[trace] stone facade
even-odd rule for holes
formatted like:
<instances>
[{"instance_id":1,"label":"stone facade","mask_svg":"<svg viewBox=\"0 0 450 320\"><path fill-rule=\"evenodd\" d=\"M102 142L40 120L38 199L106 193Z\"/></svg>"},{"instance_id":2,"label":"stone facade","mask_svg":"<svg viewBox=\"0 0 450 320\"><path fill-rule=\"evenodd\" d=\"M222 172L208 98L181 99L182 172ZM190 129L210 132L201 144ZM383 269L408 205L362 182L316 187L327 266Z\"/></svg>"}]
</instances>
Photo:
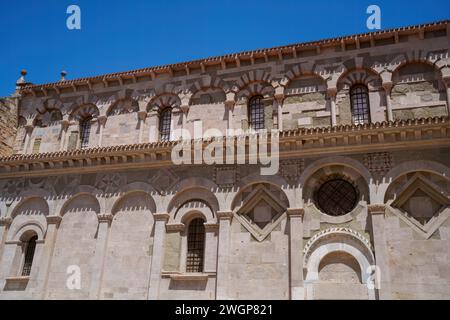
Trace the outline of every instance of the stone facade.
<instances>
[{"instance_id":1,"label":"stone facade","mask_svg":"<svg viewBox=\"0 0 450 320\"><path fill-rule=\"evenodd\" d=\"M2 130L14 144L1 151L0 168L0 293L2 299L386 299L450 299L450 91L449 22L444 22L258 51L89 78L38 85L27 84L23 78L18 82L18 129ZM279 169L276 175L261 175L261 165L248 161L244 164L174 164L170 153L181 141L195 147L195 130L218 141L236 128L249 151L251 147L250 100L260 98L262 118L272 140L279 138ZM356 117L354 87L366 87L366 123ZM162 113L171 110L170 139L163 139ZM2 107L1 125L15 123L2 114L10 109ZM200 231L190 228L198 218L202 220ZM194 253L195 241L201 243L201 254ZM325 189L336 182L338 186L327 194ZM30 264L30 243L36 244ZM200 142L201 150L207 148L205 140Z\"/></svg>"},{"instance_id":2,"label":"stone facade","mask_svg":"<svg viewBox=\"0 0 450 320\"><path fill-rule=\"evenodd\" d=\"M11 154L13 150L14 143L14 139L16 135L17 129L17 119L18 121L17 112L17 108L15 99L5 98L7 99L0 99L0 156L6 156Z\"/></svg>"}]
</instances>

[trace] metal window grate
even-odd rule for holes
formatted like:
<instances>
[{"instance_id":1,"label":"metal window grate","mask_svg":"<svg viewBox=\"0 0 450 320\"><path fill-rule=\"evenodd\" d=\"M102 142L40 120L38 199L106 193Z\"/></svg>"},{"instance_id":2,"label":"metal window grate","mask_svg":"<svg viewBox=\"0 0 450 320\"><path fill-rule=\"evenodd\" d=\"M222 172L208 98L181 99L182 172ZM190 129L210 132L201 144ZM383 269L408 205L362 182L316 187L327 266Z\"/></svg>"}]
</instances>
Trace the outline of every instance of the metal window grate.
<instances>
[{"instance_id":1,"label":"metal window grate","mask_svg":"<svg viewBox=\"0 0 450 320\"><path fill-rule=\"evenodd\" d=\"M160 140L163 141L170 141L171 129L171 120L172 110L169 108L167 108L161 112L160 117L159 127L160 135Z\"/></svg>"},{"instance_id":2,"label":"metal window grate","mask_svg":"<svg viewBox=\"0 0 450 320\"><path fill-rule=\"evenodd\" d=\"M85 149L89 147L89 137L91 134L91 125L92 117L91 117L84 119L80 124L80 135L81 149Z\"/></svg>"},{"instance_id":3,"label":"metal window grate","mask_svg":"<svg viewBox=\"0 0 450 320\"><path fill-rule=\"evenodd\" d=\"M265 128L265 114L264 110L263 97L261 96L257 96L252 98L249 102L249 124L251 129L256 130L261 130Z\"/></svg>"},{"instance_id":4,"label":"metal window grate","mask_svg":"<svg viewBox=\"0 0 450 320\"><path fill-rule=\"evenodd\" d=\"M203 272L204 253L205 239L205 234L204 221L201 219L195 219L189 224L187 240L188 242L188 248L187 255L186 270L188 273L192 273Z\"/></svg>"},{"instance_id":5,"label":"metal window grate","mask_svg":"<svg viewBox=\"0 0 450 320\"><path fill-rule=\"evenodd\" d=\"M91 122L92 118L90 117L81 121L80 126L80 135L81 149L85 149L89 147L89 141L91 129Z\"/></svg>"},{"instance_id":6,"label":"metal window grate","mask_svg":"<svg viewBox=\"0 0 450 320\"><path fill-rule=\"evenodd\" d=\"M319 208L325 213L334 216L339 216L344 215L348 213L355 208L357 201L358 196L357 191L352 184L344 180L340 179L335 179L324 183L319 189L317 193L317 200Z\"/></svg>"},{"instance_id":7,"label":"metal window grate","mask_svg":"<svg viewBox=\"0 0 450 320\"><path fill-rule=\"evenodd\" d=\"M370 113L369 96L367 87L362 85L357 85L352 88L350 94L351 98L352 114L354 124L365 124L370 123Z\"/></svg>"},{"instance_id":8,"label":"metal window grate","mask_svg":"<svg viewBox=\"0 0 450 320\"><path fill-rule=\"evenodd\" d=\"M26 245L25 252L25 256L23 268L22 272L22 276L28 276L30 275L36 246L37 236L35 236L30 239Z\"/></svg>"}]
</instances>

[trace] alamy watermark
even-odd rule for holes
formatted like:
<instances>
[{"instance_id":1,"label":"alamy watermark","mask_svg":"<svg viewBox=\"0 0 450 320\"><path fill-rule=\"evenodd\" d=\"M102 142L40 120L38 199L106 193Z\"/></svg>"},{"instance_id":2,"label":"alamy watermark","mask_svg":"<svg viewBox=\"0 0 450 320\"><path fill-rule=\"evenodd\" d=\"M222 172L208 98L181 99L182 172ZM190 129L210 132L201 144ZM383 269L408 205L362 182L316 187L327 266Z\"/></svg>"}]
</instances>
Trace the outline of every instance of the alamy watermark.
<instances>
[{"instance_id":1,"label":"alamy watermark","mask_svg":"<svg viewBox=\"0 0 450 320\"><path fill-rule=\"evenodd\" d=\"M69 30L81 30L81 10L79 6L77 5L71 5L67 7L66 13L70 16L68 16L66 21L66 25Z\"/></svg>"},{"instance_id":2,"label":"alamy watermark","mask_svg":"<svg viewBox=\"0 0 450 320\"><path fill-rule=\"evenodd\" d=\"M194 164L219 165L227 164L228 165L240 164L261 165L260 173L265 176L270 175L276 175L279 170L279 130L257 130L259 131L249 130L245 131L240 129L227 129L225 133L216 128L211 128L203 132L203 126L201 120L194 123L194 133L193 137L188 129L176 129L171 132L171 141L179 141L173 148L171 154L171 159L174 165L190 165ZM157 136L157 131L155 127L150 127L150 134L151 138Z\"/></svg>"}]
</instances>

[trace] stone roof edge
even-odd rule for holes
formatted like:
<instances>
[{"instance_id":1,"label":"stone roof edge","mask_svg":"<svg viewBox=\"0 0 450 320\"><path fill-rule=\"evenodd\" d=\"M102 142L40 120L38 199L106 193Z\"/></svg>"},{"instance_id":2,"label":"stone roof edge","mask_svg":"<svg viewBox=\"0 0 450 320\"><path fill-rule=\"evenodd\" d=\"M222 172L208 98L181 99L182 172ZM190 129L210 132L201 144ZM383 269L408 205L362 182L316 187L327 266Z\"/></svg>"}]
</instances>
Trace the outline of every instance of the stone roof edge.
<instances>
[{"instance_id":1,"label":"stone roof edge","mask_svg":"<svg viewBox=\"0 0 450 320\"><path fill-rule=\"evenodd\" d=\"M63 151L47 153L33 154L17 154L0 158L0 166L13 162L22 161L46 161L54 159L57 160L67 157L80 156L101 156L109 153L122 152L138 152L146 150L157 150L170 149L180 143L195 143L196 140L178 141L132 144L91 148L89 149L79 149L71 151ZM287 139L301 137L306 138L321 134L346 134L344 133L354 134L358 132L380 129L411 128L425 125L450 124L450 117L449 116L438 117L404 120L399 120L392 122L387 121L379 123L359 125L342 125L334 127L302 128L291 130L283 131L279 133L280 139ZM209 139L204 139L203 142L212 141L213 137ZM225 140L227 137L219 137Z\"/></svg>"},{"instance_id":2,"label":"stone roof edge","mask_svg":"<svg viewBox=\"0 0 450 320\"><path fill-rule=\"evenodd\" d=\"M325 39L321 40L306 42L293 44L262 49L258 49L219 56L215 56L207 58L188 61L170 64L138 69L128 71L105 74L96 76L79 78L71 80L32 85L28 85L21 88L20 91L24 91L36 89L42 89L57 86L68 86L76 84L85 83L91 80L96 80L111 79L123 76L136 76L142 74L146 74L160 70L169 69L179 66L186 66L190 64L199 64L214 61L218 61L229 58L235 58L243 56L249 56L260 53L265 53L273 51L320 45L336 43L347 40L354 40L365 37L385 35L394 32L411 31L446 25L450 22L450 20L442 20L440 21L409 26L394 28L371 32L358 34Z\"/></svg>"}]
</instances>

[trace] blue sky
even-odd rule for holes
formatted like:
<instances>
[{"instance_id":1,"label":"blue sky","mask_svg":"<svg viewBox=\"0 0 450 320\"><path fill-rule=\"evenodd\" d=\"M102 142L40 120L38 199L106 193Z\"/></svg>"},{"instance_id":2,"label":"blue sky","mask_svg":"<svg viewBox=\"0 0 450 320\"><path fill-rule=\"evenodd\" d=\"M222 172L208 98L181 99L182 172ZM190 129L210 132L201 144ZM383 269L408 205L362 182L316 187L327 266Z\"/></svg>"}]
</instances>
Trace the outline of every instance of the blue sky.
<instances>
[{"instance_id":1,"label":"blue sky","mask_svg":"<svg viewBox=\"0 0 450 320\"><path fill-rule=\"evenodd\" d=\"M253 49L270 47L344 35L367 32L366 21L368 16L365 11L370 4L378 4L382 10L382 29L450 19L450 0L406 0L388 1L342 0L338 1L266 0L115 0L104 1L95 0L24 0L18 1L0 0L0 96L6 96L12 93L21 69L28 70L27 80L36 83L59 81L60 70L66 70L70 79L196 59ZM81 8L81 30L68 30L66 26L66 8L74 3Z\"/></svg>"}]
</instances>

